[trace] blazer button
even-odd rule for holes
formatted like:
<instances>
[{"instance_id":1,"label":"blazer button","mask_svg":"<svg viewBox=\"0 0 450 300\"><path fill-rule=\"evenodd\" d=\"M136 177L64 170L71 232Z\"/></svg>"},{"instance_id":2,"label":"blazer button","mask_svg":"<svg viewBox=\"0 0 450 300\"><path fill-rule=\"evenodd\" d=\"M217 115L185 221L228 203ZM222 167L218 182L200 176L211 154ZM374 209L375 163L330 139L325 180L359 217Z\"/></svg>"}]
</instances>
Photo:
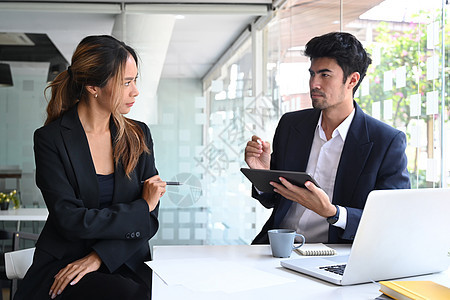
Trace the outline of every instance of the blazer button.
<instances>
[{"instance_id":1,"label":"blazer button","mask_svg":"<svg viewBox=\"0 0 450 300\"><path fill-rule=\"evenodd\" d=\"M139 238L140 236L140 232L138 230L136 233L136 238Z\"/></svg>"},{"instance_id":2,"label":"blazer button","mask_svg":"<svg viewBox=\"0 0 450 300\"><path fill-rule=\"evenodd\" d=\"M135 233L133 231L130 236L132 237L130 238L135 238Z\"/></svg>"},{"instance_id":3,"label":"blazer button","mask_svg":"<svg viewBox=\"0 0 450 300\"><path fill-rule=\"evenodd\" d=\"M127 239L131 238L130 237L130 233L127 233L126 236Z\"/></svg>"}]
</instances>

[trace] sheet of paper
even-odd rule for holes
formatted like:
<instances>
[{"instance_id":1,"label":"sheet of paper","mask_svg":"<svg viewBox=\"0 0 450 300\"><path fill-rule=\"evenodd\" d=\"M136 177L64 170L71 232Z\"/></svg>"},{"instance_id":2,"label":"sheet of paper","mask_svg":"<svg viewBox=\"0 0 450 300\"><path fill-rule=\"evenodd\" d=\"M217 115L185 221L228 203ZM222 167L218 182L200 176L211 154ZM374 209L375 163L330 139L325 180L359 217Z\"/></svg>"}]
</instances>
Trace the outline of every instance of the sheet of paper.
<instances>
[{"instance_id":1,"label":"sheet of paper","mask_svg":"<svg viewBox=\"0 0 450 300\"><path fill-rule=\"evenodd\" d=\"M369 79L366 77L365 77L362 82L360 87L361 91L360 94L361 96L365 96L369 95L370 89Z\"/></svg>"},{"instance_id":2,"label":"sheet of paper","mask_svg":"<svg viewBox=\"0 0 450 300\"><path fill-rule=\"evenodd\" d=\"M430 57L427 58L427 64L426 62L427 68L427 80L431 80L436 79L439 77L439 56L437 55Z\"/></svg>"},{"instance_id":3,"label":"sheet of paper","mask_svg":"<svg viewBox=\"0 0 450 300\"><path fill-rule=\"evenodd\" d=\"M434 49L435 46L439 44L439 36L440 28L439 21L435 21L437 22L433 22L427 25L427 48L430 49Z\"/></svg>"},{"instance_id":4,"label":"sheet of paper","mask_svg":"<svg viewBox=\"0 0 450 300\"><path fill-rule=\"evenodd\" d=\"M411 117L420 116L421 114L421 95L419 94L415 94L410 96L410 115Z\"/></svg>"},{"instance_id":5,"label":"sheet of paper","mask_svg":"<svg viewBox=\"0 0 450 300\"><path fill-rule=\"evenodd\" d=\"M438 162L437 160L433 158L428 158L430 159L427 159L426 180L426 181L431 182L438 182L439 180L439 167Z\"/></svg>"},{"instance_id":6,"label":"sheet of paper","mask_svg":"<svg viewBox=\"0 0 450 300\"><path fill-rule=\"evenodd\" d=\"M396 77L396 88L401 88L406 86L406 66L402 66L402 67L397 68L395 73Z\"/></svg>"},{"instance_id":7,"label":"sheet of paper","mask_svg":"<svg viewBox=\"0 0 450 300\"><path fill-rule=\"evenodd\" d=\"M426 114L429 115L434 114L438 114L439 105L438 92L439 91L434 91L430 92L427 92L426 95Z\"/></svg>"},{"instance_id":8,"label":"sheet of paper","mask_svg":"<svg viewBox=\"0 0 450 300\"><path fill-rule=\"evenodd\" d=\"M388 91L392 90L393 86L393 72L391 71L387 71L385 72L384 73L384 81L383 79L384 87L384 91Z\"/></svg>"},{"instance_id":9,"label":"sheet of paper","mask_svg":"<svg viewBox=\"0 0 450 300\"><path fill-rule=\"evenodd\" d=\"M380 64L381 60L381 46L376 45L372 52L372 65L374 66L378 66Z\"/></svg>"},{"instance_id":10,"label":"sheet of paper","mask_svg":"<svg viewBox=\"0 0 450 300\"><path fill-rule=\"evenodd\" d=\"M210 259L188 259L160 260L145 262L167 285L182 285L194 291L207 292L213 292L218 291L227 293L231 293L294 282L294 280L283 277L233 262L225 261L221 261L212 258Z\"/></svg>"},{"instance_id":11,"label":"sheet of paper","mask_svg":"<svg viewBox=\"0 0 450 300\"><path fill-rule=\"evenodd\" d=\"M377 118L375 119L380 119L380 115L381 107L380 102L373 102L372 105L372 117Z\"/></svg>"},{"instance_id":12,"label":"sheet of paper","mask_svg":"<svg viewBox=\"0 0 450 300\"><path fill-rule=\"evenodd\" d=\"M392 99L388 99L383 102L384 119L387 120L388 120L392 119L393 109L392 111L393 104Z\"/></svg>"},{"instance_id":13,"label":"sheet of paper","mask_svg":"<svg viewBox=\"0 0 450 300\"><path fill-rule=\"evenodd\" d=\"M410 125L410 135L409 142L410 146L415 147L419 147L420 145L420 126L418 125Z\"/></svg>"}]
</instances>

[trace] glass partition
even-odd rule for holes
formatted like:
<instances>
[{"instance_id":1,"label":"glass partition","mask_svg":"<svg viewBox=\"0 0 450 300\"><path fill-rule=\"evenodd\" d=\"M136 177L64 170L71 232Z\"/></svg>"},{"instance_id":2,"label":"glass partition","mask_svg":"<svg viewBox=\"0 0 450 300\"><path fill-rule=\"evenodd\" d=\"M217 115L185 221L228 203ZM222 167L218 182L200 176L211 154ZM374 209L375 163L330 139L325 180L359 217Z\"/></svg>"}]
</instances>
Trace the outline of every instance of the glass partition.
<instances>
[{"instance_id":1,"label":"glass partition","mask_svg":"<svg viewBox=\"0 0 450 300\"><path fill-rule=\"evenodd\" d=\"M420 1L416 0L375 0L361 1L357 6L341 1L320 1L286 0L261 22L249 24L252 31L220 59L214 69L200 78L160 78L156 95L157 121L149 125L154 138L157 167L163 178L185 182L183 186L170 186L161 201L160 228L152 244L249 244L271 213L250 196L250 183L238 169L245 167L244 150L247 141L255 134L270 142L279 119L283 113L310 107L308 61L302 54L305 43L313 37L332 31L345 30L357 36L372 55L373 63L356 96L356 100L367 113L405 132L408 138L407 157L412 186L416 188L449 186L449 109L448 105L450 32L448 4L441 0ZM22 203L28 207L44 205L39 191L34 184L34 162L32 144L32 132L43 123L46 103L42 93L47 79L48 64L11 64L16 86L0 89L0 166L18 166L25 171L20 183L27 200ZM103 14L102 33L111 33L115 16ZM75 14L84 20L100 18L80 11ZM12 186L15 182L7 181L6 186ZM7 28L0 18L1 28Z\"/></svg>"},{"instance_id":2,"label":"glass partition","mask_svg":"<svg viewBox=\"0 0 450 300\"><path fill-rule=\"evenodd\" d=\"M359 105L369 114L405 132L408 140L407 153L412 188L437 187L448 187L449 168L448 163L448 136L449 42L448 5L438 0L425 2L417 1L387 1L366 1L366 8L359 12L349 5L336 3L324 6L320 1L287 1L276 13L268 24L262 28L264 53L262 61L254 60L254 64L262 63L264 67L263 92L260 96L251 96L244 102L245 114L241 118L248 125L237 133L233 131L234 136L244 135L248 140L254 133L271 142L276 124L283 113L311 107L309 92L309 60L303 56L304 44L313 37L332 31L342 30L354 34L371 54L373 62L355 98ZM211 92L215 82L204 89L211 106L211 117L218 112L213 108L220 106L229 110L237 104L234 98L227 98L227 85L220 85L219 92ZM256 200L246 199L247 211L253 211L251 218L256 220L255 235L266 220L259 204L255 205ZM234 166L221 181L234 182L240 177L244 178L242 191L250 195L250 185ZM206 133L207 139L211 140L216 136L214 125L210 125ZM242 151L246 145L241 143L239 162L244 165ZM242 228L247 220L235 225ZM220 112L226 120L227 112ZM234 59L226 63L235 64ZM224 82L217 76L218 82Z\"/></svg>"}]
</instances>

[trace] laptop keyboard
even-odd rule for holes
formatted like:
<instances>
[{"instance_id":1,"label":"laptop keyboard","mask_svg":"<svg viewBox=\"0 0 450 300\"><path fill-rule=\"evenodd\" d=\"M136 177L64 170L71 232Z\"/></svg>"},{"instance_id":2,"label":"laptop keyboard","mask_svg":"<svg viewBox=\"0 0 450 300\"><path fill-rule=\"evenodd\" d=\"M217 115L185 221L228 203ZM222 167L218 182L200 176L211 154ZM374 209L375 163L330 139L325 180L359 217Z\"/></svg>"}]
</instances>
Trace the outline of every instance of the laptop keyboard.
<instances>
[{"instance_id":1,"label":"laptop keyboard","mask_svg":"<svg viewBox=\"0 0 450 300\"><path fill-rule=\"evenodd\" d=\"M347 264L342 264L340 265L327 266L319 267L319 269L320 269L340 275L343 275L346 265Z\"/></svg>"}]
</instances>

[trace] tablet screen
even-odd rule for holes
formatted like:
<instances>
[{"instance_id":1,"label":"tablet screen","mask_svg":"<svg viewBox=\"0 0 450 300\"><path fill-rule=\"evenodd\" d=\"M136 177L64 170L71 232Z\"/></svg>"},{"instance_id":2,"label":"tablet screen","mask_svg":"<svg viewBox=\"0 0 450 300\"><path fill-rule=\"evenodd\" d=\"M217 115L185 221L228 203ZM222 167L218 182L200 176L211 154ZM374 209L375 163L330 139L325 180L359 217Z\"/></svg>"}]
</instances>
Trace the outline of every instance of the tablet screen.
<instances>
[{"instance_id":1,"label":"tablet screen","mask_svg":"<svg viewBox=\"0 0 450 300\"><path fill-rule=\"evenodd\" d=\"M319 186L315 180L313 179L311 175L305 172L286 171L276 170L265 170L257 169L241 168L241 172L248 178L259 191L264 192L273 192L273 186L271 186L269 182L271 181L280 183L279 177L283 177L291 183L300 187L304 187L304 183L307 181L311 181L317 186Z\"/></svg>"}]
</instances>

